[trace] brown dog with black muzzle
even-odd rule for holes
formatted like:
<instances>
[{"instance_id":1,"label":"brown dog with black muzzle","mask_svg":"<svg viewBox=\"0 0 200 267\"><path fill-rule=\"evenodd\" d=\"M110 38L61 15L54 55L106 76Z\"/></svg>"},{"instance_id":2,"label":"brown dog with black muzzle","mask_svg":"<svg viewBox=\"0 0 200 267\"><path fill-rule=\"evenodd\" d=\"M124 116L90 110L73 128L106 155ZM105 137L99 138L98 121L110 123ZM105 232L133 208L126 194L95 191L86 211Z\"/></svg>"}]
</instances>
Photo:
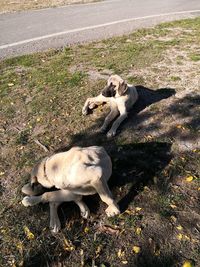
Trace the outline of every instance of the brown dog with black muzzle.
<instances>
[{"instance_id":1,"label":"brown dog with black muzzle","mask_svg":"<svg viewBox=\"0 0 200 267\"><path fill-rule=\"evenodd\" d=\"M106 212L107 216L113 216L120 213L117 203L114 200L108 186L107 182L112 173L112 161L103 147L95 146L82 148L80 147L72 147L69 151L55 154L53 156L45 158L34 167L31 174L31 184L27 184L22 188L22 192L29 196L24 197L22 201L24 206L32 206L41 203L49 202L50 206L50 226L53 232L58 232L61 227L57 212L58 206L63 202L74 201L79 207L83 218L88 218L89 214L89 210L86 204L82 200L82 195L90 195L98 193L102 201L108 205ZM57 188L57 191L45 192L44 188L53 188L53 187Z\"/></svg>"},{"instance_id":2,"label":"brown dog with black muzzle","mask_svg":"<svg viewBox=\"0 0 200 267\"><path fill-rule=\"evenodd\" d=\"M107 82L107 86L103 90L99 96L87 99L82 110L82 115L87 115L89 109L93 109L97 105L104 103L109 103L111 110L100 129L100 132L105 132L111 122L118 116L118 117L114 122L111 128L107 133L108 138L115 136L117 130L119 126L125 118L127 118L128 111L129 111L138 99L138 95L137 91L135 87L126 83L120 76L116 75L111 75Z\"/></svg>"}]
</instances>

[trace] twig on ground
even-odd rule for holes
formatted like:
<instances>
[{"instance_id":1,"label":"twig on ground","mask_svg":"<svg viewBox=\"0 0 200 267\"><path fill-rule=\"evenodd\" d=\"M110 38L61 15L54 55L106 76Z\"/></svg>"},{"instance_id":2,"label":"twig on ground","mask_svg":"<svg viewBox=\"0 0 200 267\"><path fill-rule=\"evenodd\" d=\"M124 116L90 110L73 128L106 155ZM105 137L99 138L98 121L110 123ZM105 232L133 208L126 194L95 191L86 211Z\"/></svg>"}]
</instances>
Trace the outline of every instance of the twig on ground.
<instances>
[{"instance_id":1,"label":"twig on ground","mask_svg":"<svg viewBox=\"0 0 200 267\"><path fill-rule=\"evenodd\" d=\"M40 146L45 152L49 152L48 148L42 144L39 140L35 139L34 138L34 142Z\"/></svg>"}]
</instances>

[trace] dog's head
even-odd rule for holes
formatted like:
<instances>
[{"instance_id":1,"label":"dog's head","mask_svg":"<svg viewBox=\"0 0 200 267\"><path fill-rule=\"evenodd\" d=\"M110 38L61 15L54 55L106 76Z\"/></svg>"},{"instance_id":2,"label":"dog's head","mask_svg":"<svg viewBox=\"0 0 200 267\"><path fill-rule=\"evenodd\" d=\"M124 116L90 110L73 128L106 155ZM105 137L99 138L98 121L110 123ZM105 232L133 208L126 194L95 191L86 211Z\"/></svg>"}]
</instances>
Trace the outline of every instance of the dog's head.
<instances>
[{"instance_id":1,"label":"dog's head","mask_svg":"<svg viewBox=\"0 0 200 267\"><path fill-rule=\"evenodd\" d=\"M48 179L48 178L46 174L46 166L45 166L47 158L45 158L39 162L32 170L31 175L31 186L33 190L37 187L41 185L42 187L49 188L53 187L53 186Z\"/></svg>"},{"instance_id":2,"label":"dog's head","mask_svg":"<svg viewBox=\"0 0 200 267\"><path fill-rule=\"evenodd\" d=\"M128 88L128 86L127 84L120 76L116 75L111 75L108 80L107 82L107 86L103 89L102 94L103 96L108 97L117 97L121 96L125 94Z\"/></svg>"}]
</instances>

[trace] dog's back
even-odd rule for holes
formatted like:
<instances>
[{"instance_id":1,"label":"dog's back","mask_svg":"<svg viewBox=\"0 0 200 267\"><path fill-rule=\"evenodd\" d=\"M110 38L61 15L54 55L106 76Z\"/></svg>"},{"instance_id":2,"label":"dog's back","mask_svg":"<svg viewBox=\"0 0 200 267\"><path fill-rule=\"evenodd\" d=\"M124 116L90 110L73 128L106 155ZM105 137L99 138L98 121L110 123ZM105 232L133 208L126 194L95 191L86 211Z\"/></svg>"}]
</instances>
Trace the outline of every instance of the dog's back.
<instances>
[{"instance_id":1,"label":"dog's back","mask_svg":"<svg viewBox=\"0 0 200 267\"><path fill-rule=\"evenodd\" d=\"M67 189L74 190L80 188L84 189L89 187L96 179L103 179L106 181L110 178L112 171L112 164L110 158L103 147L92 146L83 148L79 147L74 147L68 151L56 154L49 158L46 162L46 172L48 179L50 179L54 186L60 189Z\"/></svg>"}]
</instances>

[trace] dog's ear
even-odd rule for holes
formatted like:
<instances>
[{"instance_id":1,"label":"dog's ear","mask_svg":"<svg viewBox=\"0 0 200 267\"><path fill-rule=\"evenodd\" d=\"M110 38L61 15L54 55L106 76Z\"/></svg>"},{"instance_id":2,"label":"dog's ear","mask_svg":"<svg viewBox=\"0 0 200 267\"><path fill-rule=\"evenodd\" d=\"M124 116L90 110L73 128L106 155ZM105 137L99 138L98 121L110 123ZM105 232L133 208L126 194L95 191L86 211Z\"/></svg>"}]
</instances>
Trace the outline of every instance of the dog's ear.
<instances>
[{"instance_id":1,"label":"dog's ear","mask_svg":"<svg viewBox=\"0 0 200 267\"><path fill-rule=\"evenodd\" d=\"M124 80L121 84L120 82L119 85L118 92L120 96L124 95L126 92L128 88L128 86L126 82Z\"/></svg>"}]
</instances>

